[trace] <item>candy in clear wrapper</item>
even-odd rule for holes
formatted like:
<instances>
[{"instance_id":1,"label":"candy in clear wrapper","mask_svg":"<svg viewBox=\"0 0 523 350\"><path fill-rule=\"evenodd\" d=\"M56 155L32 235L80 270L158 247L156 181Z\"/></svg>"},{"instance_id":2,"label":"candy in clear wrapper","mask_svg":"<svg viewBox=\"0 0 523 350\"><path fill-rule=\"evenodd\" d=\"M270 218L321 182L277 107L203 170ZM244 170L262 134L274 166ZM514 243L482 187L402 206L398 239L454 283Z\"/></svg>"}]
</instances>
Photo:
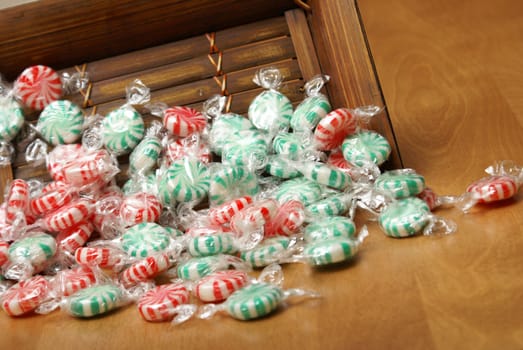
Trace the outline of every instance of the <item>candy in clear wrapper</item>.
<instances>
[{"instance_id":1,"label":"candy in clear wrapper","mask_svg":"<svg viewBox=\"0 0 523 350\"><path fill-rule=\"evenodd\" d=\"M121 274L120 280L125 287L129 287L135 284L149 280L161 273L168 270L171 267L172 263L168 255L164 253L159 254L155 254L147 257L134 263L125 269Z\"/></svg>"},{"instance_id":2,"label":"candy in clear wrapper","mask_svg":"<svg viewBox=\"0 0 523 350\"><path fill-rule=\"evenodd\" d=\"M261 130L265 130L273 133L282 130L288 129L293 113L293 108L289 99L278 91L283 79L279 70L273 67L259 69L253 80L256 84L267 90L256 96L251 103L248 110L248 115L250 120L255 127Z\"/></svg>"},{"instance_id":3,"label":"candy in clear wrapper","mask_svg":"<svg viewBox=\"0 0 523 350\"><path fill-rule=\"evenodd\" d=\"M147 129L147 131L144 137L136 147L134 148L129 157L129 173L132 175L138 174L139 175L145 175L151 173L156 167L162 151L162 145L160 137L161 133L161 125L158 123L153 123L153 125Z\"/></svg>"},{"instance_id":4,"label":"candy in clear wrapper","mask_svg":"<svg viewBox=\"0 0 523 350\"><path fill-rule=\"evenodd\" d=\"M50 103L59 99L62 95L62 81L56 71L49 67L41 65L37 65L26 68L17 79L14 84L15 95L20 99L23 104L28 107L35 110L41 110Z\"/></svg>"},{"instance_id":5,"label":"candy in clear wrapper","mask_svg":"<svg viewBox=\"0 0 523 350\"><path fill-rule=\"evenodd\" d=\"M132 226L139 223L146 222L156 222L159 220L162 210L162 205L159 199L155 195L144 192L139 192L132 194L125 197L122 202L119 211L119 215L123 222L123 226Z\"/></svg>"},{"instance_id":6,"label":"candy in clear wrapper","mask_svg":"<svg viewBox=\"0 0 523 350\"><path fill-rule=\"evenodd\" d=\"M123 233L122 238L122 248L130 257L140 257L144 258L163 251L167 249L170 243L170 237L168 232L161 226L155 223L151 223L145 222L132 226Z\"/></svg>"},{"instance_id":7,"label":"candy in clear wrapper","mask_svg":"<svg viewBox=\"0 0 523 350\"><path fill-rule=\"evenodd\" d=\"M209 194L210 206L220 205L226 202L245 195L254 196L260 191L260 187L257 174L245 167L230 165L215 165L211 170Z\"/></svg>"},{"instance_id":8,"label":"candy in clear wrapper","mask_svg":"<svg viewBox=\"0 0 523 350\"><path fill-rule=\"evenodd\" d=\"M305 91L307 96L296 108L292 116L290 123L293 131L312 131L318 125L319 121L325 117L331 110L331 106L327 96L326 96L320 92L326 82L330 81L330 77L326 75L317 75L305 84Z\"/></svg>"},{"instance_id":9,"label":"candy in clear wrapper","mask_svg":"<svg viewBox=\"0 0 523 350\"><path fill-rule=\"evenodd\" d=\"M380 191L390 193L392 197L399 199L419 195L425 188L425 182L424 177L418 174L412 169L401 169L397 170L393 170L385 172L376 178L374 186Z\"/></svg>"},{"instance_id":10,"label":"candy in clear wrapper","mask_svg":"<svg viewBox=\"0 0 523 350\"><path fill-rule=\"evenodd\" d=\"M21 130L24 123L24 117L22 108L20 106L12 96L2 96L0 93L0 141L7 142L11 142Z\"/></svg>"},{"instance_id":11,"label":"candy in clear wrapper","mask_svg":"<svg viewBox=\"0 0 523 350\"><path fill-rule=\"evenodd\" d=\"M27 279L22 280L10 288L1 296L0 300L3 310L10 316L20 316L34 311L45 299L49 290L49 283L43 276L35 276Z\"/></svg>"},{"instance_id":12,"label":"candy in clear wrapper","mask_svg":"<svg viewBox=\"0 0 523 350\"><path fill-rule=\"evenodd\" d=\"M175 106L165 110L163 116L163 123L165 128L174 135L180 137L186 137L194 133L199 133L203 131L207 124L207 119L201 112L189 107Z\"/></svg>"},{"instance_id":13,"label":"candy in clear wrapper","mask_svg":"<svg viewBox=\"0 0 523 350\"><path fill-rule=\"evenodd\" d=\"M17 240L11 244L8 250L9 262L5 267L5 276L10 279L17 280L23 280L28 278L34 274L42 271L54 256L57 250L57 244L55 238L45 233L33 233Z\"/></svg>"},{"instance_id":14,"label":"candy in clear wrapper","mask_svg":"<svg viewBox=\"0 0 523 350\"><path fill-rule=\"evenodd\" d=\"M365 166L369 163L373 163L379 166L387 160L391 152L391 148L386 138L376 132L368 130L364 130L345 138L342 144L343 157L352 164L360 167Z\"/></svg>"},{"instance_id":15,"label":"candy in clear wrapper","mask_svg":"<svg viewBox=\"0 0 523 350\"><path fill-rule=\"evenodd\" d=\"M76 142L81 136L83 130L84 116L82 111L79 106L67 100L58 100L50 103L44 108L39 117L36 128L41 136L48 142L53 145L64 144L70 144Z\"/></svg>"},{"instance_id":16,"label":"candy in clear wrapper","mask_svg":"<svg viewBox=\"0 0 523 350\"><path fill-rule=\"evenodd\" d=\"M220 302L227 299L231 294L245 286L249 282L249 278L246 272L239 270L225 270L223 271L218 271L204 277L196 283L194 291L197 298L203 302Z\"/></svg>"},{"instance_id":17,"label":"candy in clear wrapper","mask_svg":"<svg viewBox=\"0 0 523 350\"><path fill-rule=\"evenodd\" d=\"M68 297L62 307L66 312L72 316L82 318L88 318L105 314L122 306L129 302L122 291L118 286L110 284L102 284L93 286L80 290Z\"/></svg>"},{"instance_id":18,"label":"candy in clear wrapper","mask_svg":"<svg viewBox=\"0 0 523 350\"><path fill-rule=\"evenodd\" d=\"M148 291L140 297L137 303L139 312L144 320L152 322L156 322L171 321L175 316L181 312L185 315L184 311L179 307L188 303L190 299L190 294L187 288L182 283L177 283L175 284L168 284L160 285Z\"/></svg>"}]
</instances>

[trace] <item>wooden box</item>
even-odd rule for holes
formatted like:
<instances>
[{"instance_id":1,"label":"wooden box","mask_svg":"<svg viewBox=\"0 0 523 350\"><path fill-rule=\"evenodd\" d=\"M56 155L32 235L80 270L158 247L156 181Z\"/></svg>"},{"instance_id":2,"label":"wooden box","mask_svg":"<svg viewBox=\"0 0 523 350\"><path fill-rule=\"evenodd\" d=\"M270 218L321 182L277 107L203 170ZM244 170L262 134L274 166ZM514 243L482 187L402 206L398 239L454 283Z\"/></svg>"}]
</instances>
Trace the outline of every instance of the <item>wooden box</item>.
<instances>
[{"instance_id":1,"label":"wooden box","mask_svg":"<svg viewBox=\"0 0 523 350\"><path fill-rule=\"evenodd\" d=\"M280 68L285 78L282 90L296 105L304 98L303 84L319 72L332 77L326 88L333 108L371 105L385 106L368 48L355 0L279 1L205 0L178 1L166 0L145 1L121 0L111 1L43 0L0 11L0 73L11 82L26 67L36 64L44 64L63 71L88 73L90 84L84 91L69 98L86 107L86 112L103 114L125 103L125 85L136 78L140 79L150 88L153 102L163 102L169 105L187 105L200 108L203 101L215 93L228 96L228 108L237 113L245 113L250 102L261 90L252 81L253 73L261 67L274 65ZM3 169L1 183L2 189L13 176L17 178L46 177L45 167L36 168L25 163L23 153L20 151L12 165ZM401 167L401 162L389 119L386 112L372 121L371 127L387 137L393 148L388 167ZM34 114L27 117L33 121L38 117ZM119 161L125 165L125 157Z\"/></svg>"}]
</instances>

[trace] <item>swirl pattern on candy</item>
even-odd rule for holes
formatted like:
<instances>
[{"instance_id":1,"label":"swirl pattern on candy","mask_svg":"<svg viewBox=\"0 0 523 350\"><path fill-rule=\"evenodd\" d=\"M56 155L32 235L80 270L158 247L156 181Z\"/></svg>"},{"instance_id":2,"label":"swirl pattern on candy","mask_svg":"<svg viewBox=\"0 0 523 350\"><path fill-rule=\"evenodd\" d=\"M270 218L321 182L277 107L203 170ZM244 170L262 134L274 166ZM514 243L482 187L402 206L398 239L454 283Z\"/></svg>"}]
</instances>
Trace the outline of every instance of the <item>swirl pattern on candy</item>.
<instances>
[{"instance_id":1,"label":"swirl pattern on candy","mask_svg":"<svg viewBox=\"0 0 523 350\"><path fill-rule=\"evenodd\" d=\"M199 133L207 126L207 118L201 113L193 108L177 106L176 107L172 107L165 110L163 118L163 123L166 129L174 135L181 137L185 137L193 133Z\"/></svg>"},{"instance_id":2,"label":"swirl pattern on candy","mask_svg":"<svg viewBox=\"0 0 523 350\"><path fill-rule=\"evenodd\" d=\"M120 217L123 221L125 226L130 226L144 222L155 222L159 219L162 209L162 205L158 198L154 195L143 192L139 192L128 196L122 201L119 212Z\"/></svg>"},{"instance_id":3,"label":"swirl pattern on candy","mask_svg":"<svg viewBox=\"0 0 523 350\"><path fill-rule=\"evenodd\" d=\"M317 183L308 179L301 177L291 179L284 182L278 187L275 194L275 197L281 204L290 200L297 200L302 202L305 206L310 204L320 199L322 191L320 185Z\"/></svg>"},{"instance_id":4,"label":"swirl pattern on candy","mask_svg":"<svg viewBox=\"0 0 523 350\"><path fill-rule=\"evenodd\" d=\"M417 195L423 191L425 187L425 182L424 177L416 173L410 169L402 169L400 170L394 170L385 172L378 177L375 182L375 188L388 193L392 194L393 197L399 199Z\"/></svg>"},{"instance_id":5,"label":"swirl pattern on candy","mask_svg":"<svg viewBox=\"0 0 523 350\"><path fill-rule=\"evenodd\" d=\"M210 178L210 185L209 194L211 205L219 205L225 202L244 195L256 195L260 190L258 179L255 173L243 167L233 166L224 166L213 172Z\"/></svg>"},{"instance_id":6,"label":"swirl pattern on candy","mask_svg":"<svg viewBox=\"0 0 523 350\"><path fill-rule=\"evenodd\" d=\"M505 175L497 175L495 176L486 177L476 181L467 187L466 191L476 196L479 203L487 203L506 199L510 198L516 194L518 190L518 185L513 177Z\"/></svg>"},{"instance_id":7,"label":"swirl pattern on candy","mask_svg":"<svg viewBox=\"0 0 523 350\"><path fill-rule=\"evenodd\" d=\"M66 251L70 253L74 253L77 249L85 245L91 236L94 230L94 226L90 221L83 223L81 223L69 230L61 232L56 239L61 250Z\"/></svg>"},{"instance_id":8,"label":"swirl pattern on candy","mask_svg":"<svg viewBox=\"0 0 523 350\"><path fill-rule=\"evenodd\" d=\"M170 238L168 232L160 225L153 223L141 223L127 229L122 236L122 249L129 255L133 257L147 257L161 251L165 250L168 246L170 242Z\"/></svg>"},{"instance_id":9,"label":"swirl pattern on candy","mask_svg":"<svg viewBox=\"0 0 523 350\"><path fill-rule=\"evenodd\" d=\"M308 214L314 216L336 216L341 215L347 212L350 208L351 203L350 198L347 194L337 194L320 200L309 204L306 208Z\"/></svg>"},{"instance_id":10,"label":"swirl pattern on candy","mask_svg":"<svg viewBox=\"0 0 523 350\"><path fill-rule=\"evenodd\" d=\"M315 96L311 96L307 98L297 107L292 116L290 124L294 132L312 130L318 125L319 121L327 115L331 110L331 106L326 96L320 94Z\"/></svg>"},{"instance_id":11,"label":"swirl pattern on candy","mask_svg":"<svg viewBox=\"0 0 523 350\"><path fill-rule=\"evenodd\" d=\"M4 293L1 298L1 304L4 311L10 316L20 316L28 313L36 309L45 299L49 290L49 284L45 278L41 276L34 276L34 277L19 282Z\"/></svg>"},{"instance_id":12,"label":"swirl pattern on candy","mask_svg":"<svg viewBox=\"0 0 523 350\"><path fill-rule=\"evenodd\" d=\"M58 100L52 102L44 108L39 117L36 127L45 140L54 145L63 144L70 144L75 142L80 138L84 121L84 117L82 111L79 106L67 100Z\"/></svg>"},{"instance_id":13,"label":"swirl pattern on candy","mask_svg":"<svg viewBox=\"0 0 523 350\"><path fill-rule=\"evenodd\" d=\"M276 237L264 240L261 244L250 250L246 250L242 251L240 257L254 268L258 268L266 266L276 262L280 259L290 245L291 243L289 238L285 237Z\"/></svg>"},{"instance_id":14,"label":"swirl pattern on candy","mask_svg":"<svg viewBox=\"0 0 523 350\"><path fill-rule=\"evenodd\" d=\"M161 273L167 270L171 265L170 259L167 254L160 254L146 257L145 259L141 260L130 266L125 270L123 272L121 276L121 280L125 286L129 287L137 283L151 279Z\"/></svg>"},{"instance_id":15,"label":"swirl pattern on candy","mask_svg":"<svg viewBox=\"0 0 523 350\"><path fill-rule=\"evenodd\" d=\"M115 266L121 262L122 258L120 254L115 250L110 248L98 247L84 247L78 248L75 252L75 260L79 265L98 266L101 268L111 268Z\"/></svg>"},{"instance_id":16,"label":"swirl pattern on candy","mask_svg":"<svg viewBox=\"0 0 523 350\"><path fill-rule=\"evenodd\" d=\"M305 227L304 234L304 238L306 242L313 242L327 240L333 238L354 238L356 230L356 227L353 221L349 218L341 216L333 216L331 217L325 217L320 220L311 223Z\"/></svg>"},{"instance_id":17,"label":"swirl pattern on candy","mask_svg":"<svg viewBox=\"0 0 523 350\"><path fill-rule=\"evenodd\" d=\"M320 240L310 243L305 247L304 254L311 265L318 266L327 265L342 262L351 259L356 254L359 244L353 240L345 238L332 238L325 240Z\"/></svg>"},{"instance_id":18,"label":"swirl pattern on candy","mask_svg":"<svg viewBox=\"0 0 523 350\"><path fill-rule=\"evenodd\" d=\"M232 113L224 114L213 120L210 132L210 141L212 150L217 154L221 155L224 146L230 139L234 133L244 130L254 130L255 128L253 124L246 118L241 115Z\"/></svg>"},{"instance_id":19,"label":"swirl pattern on candy","mask_svg":"<svg viewBox=\"0 0 523 350\"><path fill-rule=\"evenodd\" d=\"M24 117L22 109L18 103L14 100L10 98L6 98L0 97L0 141L11 142L20 131L24 123Z\"/></svg>"},{"instance_id":20,"label":"swirl pattern on candy","mask_svg":"<svg viewBox=\"0 0 523 350\"><path fill-rule=\"evenodd\" d=\"M93 286L96 282L96 276L94 271L91 267L85 266L80 266L70 270L62 270L60 277L61 289L64 296L69 296L75 293L80 290Z\"/></svg>"},{"instance_id":21,"label":"swirl pattern on candy","mask_svg":"<svg viewBox=\"0 0 523 350\"><path fill-rule=\"evenodd\" d=\"M278 209L275 215L271 217L265 222L264 229L264 237L267 238L275 236L289 236L295 233L299 230L305 219L304 211L304 207L302 203L293 199L282 204Z\"/></svg>"},{"instance_id":22,"label":"swirl pattern on candy","mask_svg":"<svg viewBox=\"0 0 523 350\"><path fill-rule=\"evenodd\" d=\"M182 160L174 162L167 170L159 184L159 189L160 195L163 201L168 204L176 202L185 202L200 201L208 194L210 185L210 175L209 170L204 164L199 161L194 159L187 158Z\"/></svg>"},{"instance_id":23,"label":"swirl pattern on candy","mask_svg":"<svg viewBox=\"0 0 523 350\"><path fill-rule=\"evenodd\" d=\"M131 174L142 174L144 175L150 173L156 166L159 159L162 148L161 142L158 138L154 137L146 137L134 148L129 157L129 170Z\"/></svg>"},{"instance_id":24,"label":"swirl pattern on candy","mask_svg":"<svg viewBox=\"0 0 523 350\"><path fill-rule=\"evenodd\" d=\"M229 201L217 206L212 207L209 212L209 216L212 222L219 224L224 224L229 223L233 216L254 202L251 196L244 196Z\"/></svg>"},{"instance_id":25,"label":"swirl pattern on candy","mask_svg":"<svg viewBox=\"0 0 523 350\"><path fill-rule=\"evenodd\" d=\"M305 162L297 163L296 167L299 172L303 174L304 177L308 179L316 182L322 185L342 190L346 188L352 184L351 177L347 174L330 165L318 162L311 162L307 161Z\"/></svg>"},{"instance_id":26,"label":"swirl pattern on candy","mask_svg":"<svg viewBox=\"0 0 523 350\"><path fill-rule=\"evenodd\" d=\"M275 310L283 299L283 292L279 287L265 283L255 283L247 286L233 293L226 301L227 311L233 318L241 320L250 320L262 317L267 315Z\"/></svg>"},{"instance_id":27,"label":"swirl pattern on candy","mask_svg":"<svg viewBox=\"0 0 523 350\"><path fill-rule=\"evenodd\" d=\"M343 141L346 137L355 133L357 129L357 120L347 108L339 108L327 114L324 118L320 120L314 132L314 142L317 148L324 151L328 150L332 150L342 145Z\"/></svg>"},{"instance_id":28,"label":"swirl pattern on candy","mask_svg":"<svg viewBox=\"0 0 523 350\"><path fill-rule=\"evenodd\" d=\"M130 152L142 139L145 133L144 122L140 114L132 108L122 107L111 112L105 117L102 123L103 133L103 141L106 148L110 151L116 154L124 154Z\"/></svg>"},{"instance_id":29,"label":"swirl pattern on candy","mask_svg":"<svg viewBox=\"0 0 523 350\"><path fill-rule=\"evenodd\" d=\"M194 291L197 298L204 302L219 302L228 298L231 294L245 286L248 282L248 277L245 272L238 270L227 270L223 271L217 271L203 278L199 281L197 283Z\"/></svg>"},{"instance_id":30,"label":"swirl pattern on candy","mask_svg":"<svg viewBox=\"0 0 523 350\"><path fill-rule=\"evenodd\" d=\"M391 148L386 138L376 132L372 131L366 130L347 137L342 144L343 157L350 163L360 167L365 165L370 162L380 165L386 161L391 152Z\"/></svg>"},{"instance_id":31,"label":"swirl pattern on candy","mask_svg":"<svg viewBox=\"0 0 523 350\"><path fill-rule=\"evenodd\" d=\"M57 246L55 238L50 235L44 233L40 233L25 237L12 243L9 248L8 252L10 261L14 263L28 263L34 267L36 272L41 269L43 264L47 262L56 254Z\"/></svg>"},{"instance_id":32,"label":"swirl pattern on candy","mask_svg":"<svg viewBox=\"0 0 523 350\"><path fill-rule=\"evenodd\" d=\"M292 104L288 98L280 92L273 90L269 90L261 93L249 104L248 115L249 119L255 127L262 130L271 131L283 130L288 128L292 117L293 109Z\"/></svg>"},{"instance_id":33,"label":"swirl pattern on candy","mask_svg":"<svg viewBox=\"0 0 523 350\"><path fill-rule=\"evenodd\" d=\"M53 232L59 232L70 229L87 220L93 213L94 207L90 201L86 199L81 198L64 206L46 216L45 221L46 227Z\"/></svg>"},{"instance_id":34,"label":"swirl pattern on candy","mask_svg":"<svg viewBox=\"0 0 523 350\"><path fill-rule=\"evenodd\" d=\"M284 132L280 132L274 137L272 146L275 153L284 156L288 159L294 160L298 159L304 150L303 143L303 139L297 134Z\"/></svg>"},{"instance_id":35,"label":"swirl pattern on candy","mask_svg":"<svg viewBox=\"0 0 523 350\"><path fill-rule=\"evenodd\" d=\"M273 155L268 157L268 160L265 169L270 175L283 179L289 179L301 176L301 174L296 168L291 166L289 160L283 158L278 155Z\"/></svg>"},{"instance_id":36,"label":"swirl pattern on candy","mask_svg":"<svg viewBox=\"0 0 523 350\"><path fill-rule=\"evenodd\" d=\"M17 94L24 105L35 110L41 110L50 103L59 99L62 94L62 82L59 76L52 68L41 65L37 65L26 68L17 79L14 86Z\"/></svg>"},{"instance_id":37,"label":"swirl pattern on candy","mask_svg":"<svg viewBox=\"0 0 523 350\"><path fill-rule=\"evenodd\" d=\"M208 256L206 257L200 257L192 258L178 265L177 270L178 277L185 280L190 280L194 281L204 277L216 271L223 270L228 267L228 263L220 256Z\"/></svg>"},{"instance_id":38,"label":"swirl pattern on candy","mask_svg":"<svg viewBox=\"0 0 523 350\"><path fill-rule=\"evenodd\" d=\"M25 218L25 213L29 206L29 187L26 181L21 179L15 179L10 185L8 193L6 199L7 204L6 213L6 223L12 224L19 215Z\"/></svg>"},{"instance_id":39,"label":"swirl pattern on candy","mask_svg":"<svg viewBox=\"0 0 523 350\"><path fill-rule=\"evenodd\" d=\"M222 150L222 161L224 164L228 164L240 166L245 166L252 170L262 168L265 166L268 150L268 146L265 133L249 130L236 132L232 135L230 140L225 144Z\"/></svg>"},{"instance_id":40,"label":"swirl pattern on candy","mask_svg":"<svg viewBox=\"0 0 523 350\"><path fill-rule=\"evenodd\" d=\"M146 321L157 322L170 320L174 317L176 308L179 305L188 303L191 294L183 284L163 284L165 285L160 285L146 292L138 301L138 309L140 314Z\"/></svg>"},{"instance_id":41,"label":"swirl pattern on candy","mask_svg":"<svg viewBox=\"0 0 523 350\"><path fill-rule=\"evenodd\" d=\"M414 235L420 232L428 223L430 210L427 204L421 199L414 197L407 198L398 200L390 204L379 216L379 225L387 236L394 237L406 237Z\"/></svg>"},{"instance_id":42,"label":"swirl pattern on candy","mask_svg":"<svg viewBox=\"0 0 523 350\"><path fill-rule=\"evenodd\" d=\"M230 233L217 233L217 234L195 237L190 240L187 245L187 248L190 254L194 257L199 257L215 255L222 254L231 254L236 252L237 250L235 246L233 238Z\"/></svg>"},{"instance_id":43,"label":"swirl pattern on candy","mask_svg":"<svg viewBox=\"0 0 523 350\"><path fill-rule=\"evenodd\" d=\"M165 150L165 154L163 160L163 164L168 167L174 162L182 159L188 157L194 157L203 163L206 164L210 163L212 159L212 155L210 150L207 144L203 142L198 138L194 137L186 137L188 138L179 139L171 143L167 146Z\"/></svg>"},{"instance_id":44,"label":"swirl pattern on candy","mask_svg":"<svg viewBox=\"0 0 523 350\"><path fill-rule=\"evenodd\" d=\"M70 315L77 317L86 318L101 315L109 312L121 306L124 299L122 291L117 286L111 285L99 285L97 286L92 286L81 290L69 297L65 308Z\"/></svg>"}]
</instances>

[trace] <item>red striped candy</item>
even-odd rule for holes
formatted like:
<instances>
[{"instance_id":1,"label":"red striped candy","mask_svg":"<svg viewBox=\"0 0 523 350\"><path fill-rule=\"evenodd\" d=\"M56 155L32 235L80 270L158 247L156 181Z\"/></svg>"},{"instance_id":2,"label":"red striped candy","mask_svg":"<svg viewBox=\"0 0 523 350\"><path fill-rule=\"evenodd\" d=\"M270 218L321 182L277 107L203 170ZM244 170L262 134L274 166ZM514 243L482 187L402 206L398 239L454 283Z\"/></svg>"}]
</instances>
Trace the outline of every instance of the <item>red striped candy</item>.
<instances>
[{"instance_id":1,"label":"red striped candy","mask_svg":"<svg viewBox=\"0 0 523 350\"><path fill-rule=\"evenodd\" d=\"M25 69L17 79L15 83L15 90L22 103L31 108L37 110L41 110L50 103L59 99L62 94L62 83L60 77L52 68L41 65L36 65Z\"/></svg>"},{"instance_id":2,"label":"red striped candy","mask_svg":"<svg viewBox=\"0 0 523 350\"><path fill-rule=\"evenodd\" d=\"M9 316L19 316L35 310L44 300L49 290L49 283L43 276L35 276L25 280L21 281L6 291L2 296L1 301L2 307Z\"/></svg>"},{"instance_id":3,"label":"red striped candy","mask_svg":"<svg viewBox=\"0 0 523 350\"><path fill-rule=\"evenodd\" d=\"M66 231L89 219L93 212L93 206L89 200L83 199L79 199L74 201L50 214L45 217L45 222L48 229L53 232L57 232Z\"/></svg>"},{"instance_id":4,"label":"red striped candy","mask_svg":"<svg viewBox=\"0 0 523 350\"><path fill-rule=\"evenodd\" d=\"M79 158L85 154L85 152L81 144L69 144L65 145L57 145L49 154L47 158L47 169L49 173L54 180L58 182L63 182L64 179L63 170L64 165Z\"/></svg>"},{"instance_id":5,"label":"red striped candy","mask_svg":"<svg viewBox=\"0 0 523 350\"><path fill-rule=\"evenodd\" d=\"M52 182L53 185L44 187L40 196L35 198L30 201L30 207L32 211L35 215L42 215L46 213L52 212L68 204L72 201L73 197L73 191L69 187L54 185L57 184L61 184L58 182Z\"/></svg>"},{"instance_id":6,"label":"red striped candy","mask_svg":"<svg viewBox=\"0 0 523 350\"><path fill-rule=\"evenodd\" d=\"M128 196L124 199L119 210L119 214L124 223L125 226L132 226L139 223L146 222L155 222L159 219L162 209L162 205L158 198L154 195L143 192L139 192Z\"/></svg>"},{"instance_id":7,"label":"red striped candy","mask_svg":"<svg viewBox=\"0 0 523 350\"><path fill-rule=\"evenodd\" d=\"M189 137L187 138L179 139L171 143L166 147L165 152L164 161L164 165L168 167L174 162L178 160L182 159L186 157L194 157L201 161L202 163L206 164L210 162L212 158L211 150L207 145L196 138Z\"/></svg>"},{"instance_id":8,"label":"red striped candy","mask_svg":"<svg viewBox=\"0 0 523 350\"><path fill-rule=\"evenodd\" d=\"M171 265L169 258L167 254L160 254L158 255L150 256L134 264L129 267L123 272L121 276L121 280L125 287L129 287L137 283L149 280L153 278L159 274L169 269Z\"/></svg>"},{"instance_id":9,"label":"red striped candy","mask_svg":"<svg viewBox=\"0 0 523 350\"><path fill-rule=\"evenodd\" d=\"M75 259L77 263L82 265L97 266L101 268L111 268L117 265L121 260L122 255L113 249L109 248L95 247L80 247L75 252Z\"/></svg>"},{"instance_id":10,"label":"red striped candy","mask_svg":"<svg viewBox=\"0 0 523 350\"><path fill-rule=\"evenodd\" d=\"M185 137L191 134L201 132L205 128L207 121L206 117L201 113L193 108L176 106L165 110L163 119L163 123L166 129L174 135L181 137Z\"/></svg>"},{"instance_id":11,"label":"red striped candy","mask_svg":"<svg viewBox=\"0 0 523 350\"><path fill-rule=\"evenodd\" d=\"M281 205L275 216L269 219L264 226L264 237L267 238L275 236L288 236L297 232L303 224L305 218L303 205L300 201L290 200Z\"/></svg>"},{"instance_id":12,"label":"red striped candy","mask_svg":"<svg viewBox=\"0 0 523 350\"><path fill-rule=\"evenodd\" d=\"M341 150L342 149L334 149L330 154L328 158L326 163L328 164L336 167L342 171L350 175L350 177L354 167L345 159Z\"/></svg>"},{"instance_id":13,"label":"red striped candy","mask_svg":"<svg viewBox=\"0 0 523 350\"><path fill-rule=\"evenodd\" d=\"M209 214L210 219L215 223L220 224L225 224L229 222L234 215L253 203L252 197L248 196L244 196L229 201L217 206L210 209Z\"/></svg>"},{"instance_id":14,"label":"red striped candy","mask_svg":"<svg viewBox=\"0 0 523 350\"><path fill-rule=\"evenodd\" d=\"M63 176L63 181L71 185L78 187L86 186L98 181L105 181L107 174L111 169L113 163L110 154L105 150L100 150L93 153L86 154L80 158L65 164L62 170Z\"/></svg>"},{"instance_id":15,"label":"red striped candy","mask_svg":"<svg viewBox=\"0 0 523 350\"><path fill-rule=\"evenodd\" d=\"M156 287L144 294L138 301L138 309L140 314L145 320L154 322L171 320L175 314L175 309L178 305L185 304L189 301L189 292L183 284L165 284Z\"/></svg>"},{"instance_id":16,"label":"red striped candy","mask_svg":"<svg viewBox=\"0 0 523 350\"><path fill-rule=\"evenodd\" d=\"M225 300L234 292L239 289L244 287L248 282L248 276L245 272L238 270L227 270L223 271L217 271L201 279L197 284L195 290L195 294L202 302L219 302Z\"/></svg>"},{"instance_id":17,"label":"red striped candy","mask_svg":"<svg viewBox=\"0 0 523 350\"><path fill-rule=\"evenodd\" d=\"M11 183L8 194L6 198L7 205L6 210L6 222L11 225L15 220L19 213L23 213L25 218L25 213L28 208L29 200L29 188L28 183L21 179L16 179Z\"/></svg>"},{"instance_id":18,"label":"red striped candy","mask_svg":"<svg viewBox=\"0 0 523 350\"><path fill-rule=\"evenodd\" d=\"M63 270L60 276L61 290L64 296L68 296L73 294L82 289L88 288L96 283L96 276L94 271L90 267L86 266L82 266L69 270Z\"/></svg>"},{"instance_id":19,"label":"red striped candy","mask_svg":"<svg viewBox=\"0 0 523 350\"><path fill-rule=\"evenodd\" d=\"M314 132L314 141L318 149L323 151L335 149L340 146L348 135L355 133L357 126L357 118L351 114L350 110L345 108L339 108L329 113L322 119L320 121Z\"/></svg>"},{"instance_id":20,"label":"red striped candy","mask_svg":"<svg viewBox=\"0 0 523 350\"><path fill-rule=\"evenodd\" d=\"M94 225L90 222L83 222L69 230L61 232L56 238L59 246L61 249L70 253L74 253L77 249L84 246L89 239L91 235L94 230Z\"/></svg>"},{"instance_id":21,"label":"red striped candy","mask_svg":"<svg viewBox=\"0 0 523 350\"><path fill-rule=\"evenodd\" d=\"M513 196L517 193L518 187L516 182L513 177L502 175L497 176L492 176L483 178L469 185L466 191L474 194L478 196L478 203L485 203L507 199Z\"/></svg>"},{"instance_id":22,"label":"red striped candy","mask_svg":"<svg viewBox=\"0 0 523 350\"><path fill-rule=\"evenodd\" d=\"M263 228L264 224L272 217L274 216L279 206L277 201L272 199L266 199L257 202L235 214L232 218L230 224L233 231L240 236L244 234L257 231Z\"/></svg>"},{"instance_id":23,"label":"red striped candy","mask_svg":"<svg viewBox=\"0 0 523 350\"><path fill-rule=\"evenodd\" d=\"M417 197L425 201L431 211L437 207L438 205L438 198L437 194L430 188L426 187L425 188L422 192L417 195Z\"/></svg>"},{"instance_id":24,"label":"red striped candy","mask_svg":"<svg viewBox=\"0 0 523 350\"><path fill-rule=\"evenodd\" d=\"M2 266L9 260L8 253L9 244L7 242L3 241L0 240L0 267Z\"/></svg>"}]
</instances>

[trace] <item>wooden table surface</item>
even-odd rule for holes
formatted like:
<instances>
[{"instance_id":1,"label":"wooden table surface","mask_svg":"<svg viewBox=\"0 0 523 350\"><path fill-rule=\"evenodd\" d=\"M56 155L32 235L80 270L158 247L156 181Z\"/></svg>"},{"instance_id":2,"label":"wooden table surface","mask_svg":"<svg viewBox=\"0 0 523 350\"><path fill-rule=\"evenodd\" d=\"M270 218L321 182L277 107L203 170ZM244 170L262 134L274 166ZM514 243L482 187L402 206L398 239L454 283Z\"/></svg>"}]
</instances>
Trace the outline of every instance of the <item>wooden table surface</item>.
<instances>
[{"instance_id":1,"label":"wooden table surface","mask_svg":"<svg viewBox=\"0 0 523 350\"><path fill-rule=\"evenodd\" d=\"M370 234L355 262L334 268L317 270L298 264L284 266L285 288L300 287L318 291L323 297L319 300L292 302L270 317L250 322L240 322L221 315L209 321L192 320L178 327L143 322L135 307L127 307L101 319L79 320L58 312L45 316L11 319L0 312L0 349L114 349L118 348L135 349L406 349L523 349L523 192L511 200L487 207L477 207L467 216L454 209L437 210L438 214L457 221L458 233L445 237L418 237L398 240L385 237L373 222L369 225ZM523 165L523 2L516 0L462 0L359 0L359 6L404 164L415 169L426 177L428 184L441 194L461 194L470 182L484 176L483 169L496 160L511 159Z\"/></svg>"}]
</instances>

